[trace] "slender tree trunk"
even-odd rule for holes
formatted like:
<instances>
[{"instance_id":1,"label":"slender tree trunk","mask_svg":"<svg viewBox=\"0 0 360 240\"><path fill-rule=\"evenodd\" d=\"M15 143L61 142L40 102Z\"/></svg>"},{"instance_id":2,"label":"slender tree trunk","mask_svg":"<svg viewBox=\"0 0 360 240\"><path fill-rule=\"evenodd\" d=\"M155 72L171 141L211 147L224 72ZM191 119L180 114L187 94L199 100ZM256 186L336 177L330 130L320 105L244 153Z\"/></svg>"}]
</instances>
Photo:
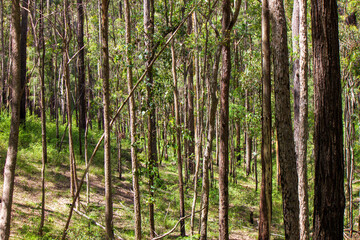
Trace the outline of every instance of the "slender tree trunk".
<instances>
[{"instance_id":1,"label":"slender tree trunk","mask_svg":"<svg viewBox=\"0 0 360 240\"><path fill-rule=\"evenodd\" d=\"M154 179L156 175L157 152L156 135L156 123L155 106L153 98L153 90L154 86L152 67L150 67L146 75L147 95L147 108L149 112L148 117L148 137L147 135L148 142L149 182L149 192L152 199L154 198L154 191L153 187L154 183ZM153 45L154 23L154 0L144 0L144 24L145 36L146 58L146 67L149 66L152 59L153 53ZM155 236L154 204L155 203L151 200L149 203L150 233L150 238L154 238Z\"/></svg>"},{"instance_id":2,"label":"slender tree trunk","mask_svg":"<svg viewBox=\"0 0 360 240\"><path fill-rule=\"evenodd\" d=\"M245 138L246 148L246 175L248 176L251 172L251 168L252 150L252 138L251 134L249 121L247 119L246 124ZM245 92L245 108L248 115L250 112L250 106L249 101L250 95L249 90L246 89Z\"/></svg>"},{"instance_id":3,"label":"slender tree trunk","mask_svg":"<svg viewBox=\"0 0 360 240\"><path fill-rule=\"evenodd\" d=\"M78 94L79 102L78 106L79 110L79 141L80 155L82 155L82 144L83 133L85 129L86 121L86 82L86 75L85 71L86 67L85 63L84 36L84 19L83 0L77 0L77 13L78 17L77 32L78 55L77 67L78 79Z\"/></svg>"},{"instance_id":4,"label":"slender tree trunk","mask_svg":"<svg viewBox=\"0 0 360 240\"><path fill-rule=\"evenodd\" d=\"M300 20L299 27L299 49L300 53L299 58L299 83L300 81L299 114L298 139L296 142L297 167L299 183L298 189L299 193L299 206L300 240L309 240L309 217L308 194L307 165L307 151L308 129L308 81L307 77L308 67L308 55L307 32L307 0L299 0L299 16Z\"/></svg>"},{"instance_id":5,"label":"slender tree trunk","mask_svg":"<svg viewBox=\"0 0 360 240\"><path fill-rule=\"evenodd\" d=\"M269 4L268 0L263 0L262 5L262 83L262 134L261 155L262 177L261 183L259 223L259 240L266 240L270 239L270 232L272 209L272 178L271 133L271 121L272 117L271 110L271 74L270 51L270 21Z\"/></svg>"},{"instance_id":6,"label":"slender tree trunk","mask_svg":"<svg viewBox=\"0 0 360 240\"><path fill-rule=\"evenodd\" d=\"M11 71L12 79L11 86L12 90L11 113L11 121L9 139L8 147L4 171L4 179L0 215L0 239L6 240L9 239L10 233L11 212L13 196L15 173L17 155L19 131L20 115L21 87L21 77L20 45L20 9L19 0L13 0L11 6L12 11L11 14L11 26L12 24L10 35L12 52L11 56L12 66Z\"/></svg>"},{"instance_id":7,"label":"slender tree trunk","mask_svg":"<svg viewBox=\"0 0 360 240\"><path fill-rule=\"evenodd\" d=\"M66 109L68 120L69 155L70 163L70 172L71 180L70 178L71 187L71 194L73 198L77 190L77 182L76 165L74 151L74 147L72 133L72 118L71 103L70 82L69 63L68 65L69 57L69 46L71 34L69 32L69 28L68 9L69 5L68 4L68 0L64 0L64 7L63 11L64 23L63 48L63 76L65 84L66 92Z\"/></svg>"},{"instance_id":8,"label":"slender tree trunk","mask_svg":"<svg viewBox=\"0 0 360 240\"><path fill-rule=\"evenodd\" d=\"M26 74L27 72L27 64L26 66L27 58L27 38L28 16L28 0L22 0L21 4L23 8L21 10L21 28L20 43L20 47L21 69L21 82L22 94L20 106L20 120L21 124L25 124L26 118L26 94L25 94L27 78Z\"/></svg>"},{"instance_id":9,"label":"slender tree trunk","mask_svg":"<svg viewBox=\"0 0 360 240\"><path fill-rule=\"evenodd\" d=\"M41 117L42 139L42 158L41 181L41 188L42 192L41 203L41 217L39 229L39 235L43 237L43 229L45 217L45 174L47 159L47 151L46 128L46 115L45 92L45 50L44 27L44 0L42 0L40 4L39 32L38 53L40 60L39 70L40 74L40 85L41 89L40 94L41 105L40 103L41 111Z\"/></svg>"},{"instance_id":10,"label":"slender tree trunk","mask_svg":"<svg viewBox=\"0 0 360 240\"><path fill-rule=\"evenodd\" d=\"M314 92L315 106L315 121L314 144L315 168L314 225L313 239L343 239L343 227L345 200L344 193L344 173L343 140L342 109L340 68L338 22L337 0L331 0L324 2L312 0L311 5L312 32L314 71L314 80L315 88Z\"/></svg>"},{"instance_id":11,"label":"slender tree trunk","mask_svg":"<svg viewBox=\"0 0 360 240\"><path fill-rule=\"evenodd\" d=\"M134 195L134 216L135 222L134 226L135 230L135 240L141 240L141 212L140 197L139 178L138 163L136 149L136 122L135 99L132 95L129 100L130 127L131 143L131 150L132 172L132 179ZM132 53L131 30L131 26L130 9L129 0L124 0L125 13L126 35L126 39L127 49L126 47L127 55L127 76L128 92L130 93L133 87L132 78Z\"/></svg>"},{"instance_id":12,"label":"slender tree trunk","mask_svg":"<svg viewBox=\"0 0 360 240\"><path fill-rule=\"evenodd\" d=\"M230 32L236 21L239 12L241 0L237 0L235 10L232 20L231 17L232 13L230 0L223 0L222 3L222 76L220 82L220 115L219 120L220 124L219 135L219 204L219 238L225 240L229 239L228 218L229 201L228 190L229 157L228 149L229 131L229 91L231 72L231 63Z\"/></svg>"},{"instance_id":13,"label":"slender tree trunk","mask_svg":"<svg viewBox=\"0 0 360 240\"><path fill-rule=\"evenodd\" d=\"M6 72L6 68L5 57L6 53L5 49L4 32L4 7L3 0L0 0L0 31L1 51L1 68L0 93L0 111L1 113L5 104L5 91L6 93L5 87L6 79L5 81Z\"/></svg>"},{"instance_id":14,"label":"slender tree trunk","mask_svg":"<svg viewBox=\"0 0 360 240\"><path fill-rule=\"evenodd\" d=\"M216 91L217 89L217 80L219 64L220 59L221 47L218 47L214 57L213 70L211 79L208 79L208 102L209 107L208 116L208 123L207 144L205 150L203 164L203 171L202 194L201 198L202 200L202 207L200 227L200 240L207 240L207 227L209 204L209 169L211 158L212 148L212 144L215 132L217 105Z\"/></svg>"},{"instance_id":15,"label":"slender tree trunk","mask_svg":"<svg viewBox=\"0 0 360 240\"><path fill-rule=\"evenodd\" d=\"M292 74L293 80L293 87L294 109L294 135L295 149L297 155L298 153L299 131L299 121L300 113L299 115L300 107L300 87L299 64L299 27L300 23L299 16L299 0L294 0L293 6L292 21L292 46L293 52L292 56L293 62L293 70ZM296 154L296 161L298 158Z\"/></svg>"},{"instance_id":16,"label":"slender tree trunk","mask_svg":"<svg viewBox=\"0 0 360 240\"><path fill-rule=\"evenodd\" d=\"M276 121L275 121L279 146L279 160L281 176L281 181L283 204L283 208L285 235L285 239L299 240L299 209L298 186L298 180L296 168L296 164L294 138L291 119L290 93L288 49L287 44L287 34L285 12L282 0L270 0L269 2L272 24L274 59L274 76L275 98L275 111Z\"/></svg>"},{"instance_id":17,"label":"slender tree trunk","mask_svg":"<svg viewBox=\"0 0 360 240\"><path fill-rule=\"evenodd\" d=\"M176 152L177 156L178 174L179 195L180 213L180 218L184 217L185 215L184 194L183 187L184 189L182 167L181 144L181 127L180 118L178 92L177 84L176 63L176 59L174 45L174 40L172 40L171 48L172 58L172 70L174 89L173 91L174 95L175 120L176 122ZM183 238L186 234L185 229L185 222L183 219L180 223L180 229L181 235Z\"/></svg>"},{"instance_id":18,"label":"slender tree trunk","mask_svg":"<svg viewBox=\"0 0 360 240\"><path fill-rule=\"evenodd\" d=\"M101 68L102 72L101 76L103 81L103 100L104 108L103 106L104 128L104 155L105 189L105 217L106 239L114 239L113 224L113 208L112 193L111 170L111 160L110 156L111 150L111 140L110 133L111 135L110 122L110 101L109 66L109 59L108 36L108 10L109 0L101 0L101 51L102 59Z\"/></svg>"}]
</instances>

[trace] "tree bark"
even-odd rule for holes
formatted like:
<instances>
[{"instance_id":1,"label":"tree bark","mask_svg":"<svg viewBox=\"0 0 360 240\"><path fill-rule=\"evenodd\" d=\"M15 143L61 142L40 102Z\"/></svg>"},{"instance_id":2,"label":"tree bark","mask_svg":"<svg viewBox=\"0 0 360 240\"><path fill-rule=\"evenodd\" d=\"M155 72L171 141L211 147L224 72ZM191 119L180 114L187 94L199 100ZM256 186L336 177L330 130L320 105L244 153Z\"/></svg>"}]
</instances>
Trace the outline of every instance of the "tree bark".
<instances>
[{"instance_id":1,"label":"tree bark","mask_svg":"<svg viewBox=\"0 0 360 240\"><path fill-rule=\"evenodd\" d=\"M130 127L131 143L131 150L132 172L132 177L134 196L134 218L135 222L134 226L135 230L135 239L140 240L142 235L141 232L141 212L140 197L139 178L138 163L136 149L136 116L135 101L134 96L131 96L129 100ZM131 26L130 9L129 0L124 0L125 13L126 35L126 39L127 49L126 47L127 55L127 76L128 92L130 93L133 88L132 75L132 53L131 30Z\"/></svg>"},{"instance_id":2,"label":"tree bark","mask_svg":"<svg viewBox=\"0 0 360 240\"><path fill-rule=\"evenodd\" d=\"M294 138L291 119L290 93L289 72L289 65L287 41L287 34L285 14L284 8L282 0L270 0L269 3L272 24L274 59L274 76L275 98L275 121L279 146L279 161L281 176L281 183L283 203L283 209L285 233L285 239L290 239L299 240L299 209L298 186L298 180L296 168L296 164Z\"/></svg>"},{"instance_id":3,"label":"tree bark","mask_svg":"<svg viewBox=\"0 0 360 240\"><path fill-rule=\"evenodd\" d=\"M341 87L339 50L338 17L337 1L333 0L322 2L311 0L312 39L313 43L314 79L315 88L314 92L315 106L315 121L314 144L315 168L315 185L314 208L314 239L343 239L343 226L345 199L344 194L344 173L343 138Z\"/></svg>"},{"instance_id":4,"label":"tree bark","mask_svg":"<svg viewBox=\"0 0 360 240\"><path fill-rule=\"evenodd\" d=\"M11 58L12 62L11 73L12 77L11 86L12 90L11 113L11 121L8 147L4 171L4 179L0 215L0 239L6 240L9 239L10 233L10 229L11 213L13 197L14 184L16 163L18 146L19 127L20 119L21 84L21 78L20 43L20 5L19 0L13 0L11 6L12 11L11 14L11 22L12 26L10 34L11 38L11 45L12 51Z\"/></svg>"},{"instance_id":5,"label":"tree bark","mask_svg":"<svg viewBox=\"0 0 360 240\"><path fill-rule=\"evenodd\" d=\"M262 134L261 155L262 177L261 183L259 225L259 240L266 240L270 239L270 232L272 209L272 172L271 139L271 121L272 117L271 110L271 82L270 43L270 27L269 4L268 0L263 0L262 5L262 83Z\"/></svg>"}]
</instances>

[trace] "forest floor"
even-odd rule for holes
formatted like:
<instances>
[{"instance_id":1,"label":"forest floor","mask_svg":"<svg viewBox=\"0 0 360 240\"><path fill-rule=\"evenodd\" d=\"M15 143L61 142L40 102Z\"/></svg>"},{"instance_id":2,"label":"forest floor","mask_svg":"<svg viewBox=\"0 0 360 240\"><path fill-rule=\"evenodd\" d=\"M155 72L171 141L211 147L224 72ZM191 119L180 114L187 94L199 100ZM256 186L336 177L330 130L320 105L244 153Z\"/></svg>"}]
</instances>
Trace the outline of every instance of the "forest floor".
<instances>
[{"instance_id":1,"label":"forest floor","mask_svg":"<svg viewBox=\"0 0 360 240\"><path fill-rule=\"evenodd\" d=\"M60 138L56 138L56 130L54 122L48 121L48 152L49 158L46 171L46 211L44 233L43 238L38 238L38 227L40 222L41 202L41 133L40 120L33 117L28 117L26 128L20 131L19 151L16 172L11 228L11 239L56 239L60 239L69 212L71 201L69 178L68 147L66 139L58 152L58 143L65 129L65 125L60 125ZM230 240L244 240L257 239L258 211L260 190L260 182L256 192L254 175L246 176L243 166L237 168L237 183L229 181L230 206L229 214ZM124 239L133 239L134 234L132 181L130 167L129 143L125 138L122 149L123 175L121 181L117 176L117 159L116 140L114 136L112 159L113 178L114 228L116 234ZM160 177L156 180L155 191L155 211L156 233L160 235L168 231L176 224L179 219L177 173L176 161L173 156L173 149L169 148L169 159L163 161L159 168ZM97 223L104 225L104 208L103 149L101 147L90 170L90 202L87 206L85 194L86 190L85 183L82 189L80 210ZM68 233L68 239L104 239L104 230L78 214L74 212ZM149 200L146 172L146 165L143 152L138 156L142 167L140 180L141 194L142 228L144 239L148 239L149 233L149 221L147 204ZM208 239L218 239L218 206L217 169L215 165L214 183L210 191L210 203L208 227ZM274 180L273 205L272 239L284 239L282 220L281 195L277 189ZM8 135L9 117L0 115L0 165L2 169L5 161ZM84 157L79 156L78 134L76 127L74 138L79 180L84 172ZM190 214L193 195L192 183L185 187L185 201L186 215ZM95 130L89 132L90 154L101 133ZM179 228L164 239L197 239L189 237L180 238ZM189 217L186 221L186 230L189 235L190 221ZM195 221L195 229L198 229L199 215L197 213ZM200 209L200 201L199 196L196 209ZM201 189L201 181L199 181L198 189ZM261 172L258 168L259 180ZM1 178L0 183L2 185L3 178Z\"/></svg>"}]
</instances>

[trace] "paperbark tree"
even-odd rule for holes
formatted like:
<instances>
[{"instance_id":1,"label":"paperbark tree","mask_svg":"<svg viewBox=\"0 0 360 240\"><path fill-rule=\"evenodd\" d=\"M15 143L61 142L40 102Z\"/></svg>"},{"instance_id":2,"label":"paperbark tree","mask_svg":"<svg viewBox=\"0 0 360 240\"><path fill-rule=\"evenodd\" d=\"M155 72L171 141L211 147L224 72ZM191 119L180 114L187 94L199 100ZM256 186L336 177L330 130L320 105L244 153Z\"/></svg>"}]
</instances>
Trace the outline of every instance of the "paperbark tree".
<instances>
[{"instance_id":1,"label":"paperbark tree","mask_svg":"<svg viewBox=\"0 0 360 240\"><path fill-rule=\"evenodd\" d=\"M11 108L11 122L8 147L4 171L4 179L0 215L0 239L6 240L9 239L10 233L11 212L12 206L14 185L16 162L17 158L18 142L19 133L20 115L21 87L21 78L20 45L20 5L19 0L12 0L11 9L11 24L12 26L10 34L11 40L11 47L12 51L11 58L12 63L11 72L12 79L11 84L12 93Z\"/></svg>"},{"instance_id":2,"label":"paperbark tree","mask_svg":"<svg viewBox=\"0 0 360 240\"><path fill-rule=\"evenodd\" d=\"M265 240L270 239L270 230L272 210L272 167L271 144L271 117L272 119L271 110L271 81L270 42L270 27L269 4L268 0L263 0L262 5L262 83L263 81L262 90L262 136L261 155L262 177L261 184L260 203L259 240Z\"/></svg>"},{"instance_id":3,"label":"paperbark tree","mask_svg":"<svg viewBox=\"0 0 360 240\"><path fill-rule=\"evenodd\" d=\"M275 120L279 147L279 161L281 176L281 184L285 234L285 239L299 239L299 210L298 187L298 180L296 168L296 164L294 138L291 119L290 93L289 72L289 66L286 21L283 0L269 0L269 6L271 19L273 39L272 44L274 55L274 79L275 101Z\"/></svg>"},{"instance_id":4,"label":"paperbark tree","mask_svg":"<svg viewBox=\"0 0 360 240\"><path fill-rule=\"evenodd\" d=\"M134 226L135 230L135 239L140 240L142 235L141 232L141 212L140 197L139 178L138 163L136 149L136 116L135 101L134 96L131 96L129 100L130 127L131 143L131 151L132 173L134 197L134 216L135 222ZM129 0L124 0L125 14L126 39L127 49L126 47L127 74L127 78L128 92L130 93L133 87L132 64L132 47L133 49L131 38L131 26L130 9Z\"/></svg>"},{"instance_id":5,"label":"paperbark tree","mask_svg":"<svg viewBox=\"0 0 360 240\"><path fill-rule=\"evenodd\" d=\"M325 2L312 0L311 5L312 36L314 71L314 77L315 121L314 144L315 168L314 225L313 239L343 239L343 226L345 201L344 192L344 169L343 146L343 135L342 112L339 45L337 0L330 0Z\"/></svg>"}]
</instances>

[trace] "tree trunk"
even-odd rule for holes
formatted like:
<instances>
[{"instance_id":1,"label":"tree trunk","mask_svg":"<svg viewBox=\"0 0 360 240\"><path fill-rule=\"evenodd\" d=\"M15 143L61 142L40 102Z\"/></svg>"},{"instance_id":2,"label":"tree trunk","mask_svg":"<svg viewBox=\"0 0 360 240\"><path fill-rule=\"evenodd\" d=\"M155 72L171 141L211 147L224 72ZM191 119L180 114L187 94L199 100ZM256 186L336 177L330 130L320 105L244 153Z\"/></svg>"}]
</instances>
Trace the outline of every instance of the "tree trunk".
<instances>
[{"instance_id":1,"label":"tree trunk","mask_svg":"<svg viewBox=\"0 0 360 240\"><path fill-rule=\"evenodd\" d=\"M27 79L26 72L27 74L27 65L26 67L27 59L27 38L28 16L28 0L22 0L21 4L23 8L21 10L21 27L20 44L21 72L21 82L22 94L20 106L20 120L21 124L25 124L26 118L26 96L25 92Z\"/></svg>"},{"instance_id":2,"label":"tree trunk","mask_svg":"<svg viewBox=\"0 0 360 240\"><path fill-rule=\"evenodd\" d=\"M219 238L225 240L229 239L228 218L229 201L228 190L229 157L228 149L229 131L229 91L231 72L231 64L230 33L232 28L236 22L240 7L241 0L236 1L236 7L233 19L231 19L232 12L230 0L223 0L222 3L222 76L220 82L220 115L219 120L220 124L219 135Z\"/></svg>"},{"instance_id":3,"label":"tree trunk","mask_svg":"<svg viewBox=\"0 0 360 240\"><path fill-rule=\"evenodd\" d=\"M306 0L299 0L299 15L300 21L299 28L299 49L300 53L299 58L299 83L300 81L299 114L298 139L295 143L296 143L297 168L299 183L298 189L299 193L299 206L300 240L309 240L309 217L308 194L307 165L307 151L308 129L308 78L307 80L308 65L307 24L307 4Z\"/></svg>"},{"instance_id":4,"label":"tree trunk","mask_svg":"<svg viewBox=\"0 0 360 240\"><path fill-rule=\"evenodd\" d=\"M180 116L179 107L178 90L177 86L176 63L176 59L174 45L174 40L172 40L171 48L172 60L172 70L174 89L173 91L174 95L175 120L176 122L176 150L177 156L178 174L179 194L180 214L180 218L184 217L185 215L184 190L183 192L184 185L183 182L182 164L181 149L181 129ZM186 234L185 229L185 222L183 219L180 223L180 229L181 235L183 238Z\"/></svg>"},{"instance_id":5,"label":"tree trunk","mask_svg":"<svg viewBox=\"0 0 360 240\"><path fill-rule=\"evenodd\" d=\"M130 127L131 149L132 175L132 179L134 195L134 218L135 222L134 226L135 230L135 240L141 240L141 212L140 197L139 178L138 163L136 149L136 122L135 99L132 95L129 100ZM132 58L131 26L130 9L129 0L124 0L125 13L126 35L126 43L128 47L126 48L127 54L127 76L128 92L130 93L133 87L132 78Z\"/></svg>"},{"instance_id":6,"label":"tree trunk","mask_svg":"<svg viewBox=\"0 0 360 240\"><path fill-rule=\"evenodd\" d=\"M77 190L77 182L76 163L75 159L72 132L72 120L71 101L70 86L70 82L69 63L68 65L69 57L69 44L71 35L68 28L69 28L68 9L69 5L68 4L68 0L64 0L64 7L63 11L64 23L63 48L63 76L65 84L66 90L66 110L68 118L68 128L69 148L70 170L71 195L74 197Z\"/></svg>"},{"instance_id":7,"label":"tree trunk","mask_svg":"<svg viewBox=\"0 0 360 240\"><path fill-rule=\"evenodd\" d=\"M82 148L81 139L83 138L83 134L86 126L86 90L85 75L86 77L85 68L86 70L84 56L85 58L84 41L84 15L83 4L82 0L77 0L77 13L78 17L77 32L78 55L77 67L78 79L78 94L79 102L78 106L79 110L79 140L80 156L82 153Z\"/></svg>"},{"instance_id":8,"label":"tree trunk","mask_svg":"<svg viewBox=\"0 0 360 240\"><path fill-rule=\"evenodd\" d=\"M209 169L211 158L212 148L212 144L215 133L216 118L217 104L216 92L217 88L217 80L221 49L221 47L218 47L214 57L213 70L211 79L208 79L208 104L209 108L208 115L208 123L207 144L205 150L203 164L203 171L202 194L201 198L202 200L202 207L200 227L200 240L207 240L207 225L209 205Z\"/></svg>"},{"instance_id":9,"label":"tree trunk","mask_svg":"<svg viewBox=\"0 0 360 240\"><path fill-rule=\"evenodd\" d=\"M343 226L345 199L344 194L344 169L343 146L342 106L341 97L341 88L338 29L338 16L337 1L333 0L322 2L311 0L311 8L314 73L314 80L315 88L314 92L315 106L315 121L314 144L315 168L315 185L314 208L314 239L343 239Z\"/></svg>"},{"instance_id":10,"label":"tree trunk","mask_svg":"<svg viewBox=\"0 0 360 240\"><path fill-rule=\"evenodd\" d=\"M275 98L275 121L279 146L279 161L281 176L281 181L283 204L283 209L285 233L285 239L290 239L299 240L299 209L298 186L298 180L296 168L296 164L294 138L291 119L290 93L289 72L289 65L287 41L287 34L285 14L284 8L282 0L270 0L269 4L272 23L274 58L274 76Z\"/></svg>"},{"instance_id":11,"label":"tree trunk","mask_svg":"<svg viewBox=\"0 0 360 240\"><path fill-rule=\"evenodd\" d=\"M259 228L259 240L266 240L270 239L270 232L272 209L272 178L271 133L271 121L272 117L271 110L271 83L270 42L270 27L269 4L268 0L263 0L262 5L262 79L263 83L262 88L262 133L261 156L262 175L260 199Z\"/></svg>"},{"instance_id":12,"label":"tree trunk","mask_svg":"<svg viewBox=\"0 0 360 240\"><path fill-rule=\"evenodd\" d=\"M6 72L6 68L5 57L6 53L5 49L4 32L4 7L3 0L0 0L0 31L1 51L1 66L0 71L1 69L1 73L0 78L1 76L0 83L0 111L1 113L5 104L5 91L6 93L5 87L6 79L5 81Z\"/></svg>"},{"instance_id":13,"label":"tree trunk","mask_svg":"<svg viewBox=\"0 0 360 240\"><path fill-rule=\"evenodd\" d=\"M156 175L157 152L156 135L156 123L155 106L153 98L153 90L154 86L152 67L149 66L153 56L153 51L154 17L154 0L144 0L144 24L145 36L146 58L146 68L149 67L148 71L146 75L147 97L147 108L149 112L148 117L148 137L147 135L148 142L149 182L149 191L151 199L155 198L154 197L154 191L153 187L154 183L154 179ZM154 238L155 236L154 204L153 200L149 201L150 234L150 238Z\"/></svg>"},{"instance_id":14,"label":"tree trunk","mask_svg":"<svg viewBox=\"0 0 360 240\"><path fill-rule=\"evenodd\" d=\"M41 203L41 217L39 229L39 235L43 237L43 229L45 217L45 174L47 159L47 151L46 128L46 115L45 92L45 50L44 27L44 0L42 0L40 4L39 28L38 56L40 59L39 71L40 75L40 85L41 89L40 94L41 105L40 103L41 111L41 117L42 139L42 158L41 181L41 188L42 192Z\"/></svg>"},{"instance_id":15,"label":"tree trunk","mask_svg":"<svg viewBox=\"0 0 360 240\"><path fill-rule=\"evenodd\" d=\"M21 86L21 78L20 43L20 7L19 0L13 0L11 6L12 9L11 14L11 23L12 27L10 32L12 53L11 57L12 65L11 71L12 79L11 86L12 90L11 113L11 121L8 147L4 171L4 179L0 215L0 239L6 240L9 239L10 233L11 212L13 196L15 172L17 155L19 130L20 116Z\"/></svg>"},{"instance_id":16,"label":"tree trunk","mask_svg":"<svg viewBox=\"0 0 360 240\"><path fill-rule=\"evenodd\" d=\"M101 0L101 51L102 59L101 68L102 72L101 76L103 81L103 100L104 136L104 161L105 183L105 216L106 238L109 239L114 239L113 224L113 208L112 193L111 170L111 160L110 156L111 150L111 139L110 135L111 131L110 126L110 104L109 63L108 35L108 10L109 0Z\"/></svg>"}]
</instances>

